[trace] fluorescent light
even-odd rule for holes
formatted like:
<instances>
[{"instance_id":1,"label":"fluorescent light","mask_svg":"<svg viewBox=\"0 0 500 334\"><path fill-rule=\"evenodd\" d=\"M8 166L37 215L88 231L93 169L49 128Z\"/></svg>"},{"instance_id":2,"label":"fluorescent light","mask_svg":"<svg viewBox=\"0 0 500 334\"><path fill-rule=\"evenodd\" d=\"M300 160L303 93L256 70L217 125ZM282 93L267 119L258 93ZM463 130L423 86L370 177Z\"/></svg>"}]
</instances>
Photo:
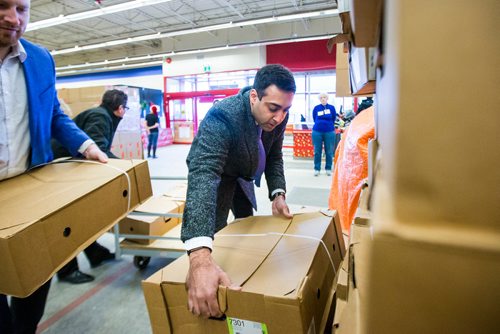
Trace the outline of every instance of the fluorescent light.
<instances>
[{"instance_id":1,"label":"fluorescent light","mask_svg":"<svg viewBox=\"0 0 500 334\"><path fill-rule=\"evenodd\" d=\"M115 5L106 7L102 7L98 9L67 15L60 15L54 18L33 22L28 24L26 31L32 31L49 27L64 24L71 22L92 18L119 12L152 5L168 2L173 0L137 0Z\"/></svg>"},{"instance_id":2,"label":"fluorescent light","mask_svg":"<svg viewBox=\"0 0 500 334\"><path fill-rule=\"evenodd\" d=\"M52 51L52 56L90 50L119 45L143 41L155 39L179 36L183 35L192 34L236 27L260 24L275 22L281 22L299 19L302 18L308 18L328 16L338 15L338 9L334 9L330 10L324 10L313 12L280 16L239 22L232 22L221 24L177 31L162 33L158 33L140 36L94 44Z\"/></svg>"},{"instance_id":3,"label":"fluorescent light","mask_svg":"<svg viewBox=\"0 0 500 334\"><path fill-rule=\"evenodd\" d=\"M106 60L98 62L64 66L55 68L58 76L63 75L74 75L100 71L108 71L118 69L150 66L162 64L163 58L171 56L185 55L229 50L233 49L285 43L294 42L299 42L333 38L334 34L288 39L266 41L235 45L227 45L219 47L215 47L204 49L178 51L159 54L124 58L113 60ZM150 59L151 61L126 65L123 63L136 61ZM95 68L87 68L98 66L112 64L118 64L122 64L118 66L106 66ZM156 61L152 61L152 59L162 58L162 60Z\"/></svg>"}]
</instances>

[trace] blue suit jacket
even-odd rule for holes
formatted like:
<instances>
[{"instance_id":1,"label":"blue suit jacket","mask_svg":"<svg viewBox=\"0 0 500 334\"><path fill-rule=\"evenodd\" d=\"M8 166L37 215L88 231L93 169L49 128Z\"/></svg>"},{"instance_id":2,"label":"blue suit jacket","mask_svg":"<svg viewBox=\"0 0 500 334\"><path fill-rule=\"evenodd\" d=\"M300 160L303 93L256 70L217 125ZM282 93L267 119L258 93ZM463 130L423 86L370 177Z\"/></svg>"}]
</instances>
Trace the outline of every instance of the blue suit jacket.
<instances>
[{"instance_id":1,"label":"blue suit jacket","mask_svg":"<svg viewBox=\"0 0 500 334\"><path fill-rule=\"evenodd\" d=\"M27 57L23 65L27 89L29 117L29 126L31 146L31 155L30 168L53 160L53 154L51 148L51 137L55 138L68 149L73 156L78 154L77 150L85 140L90 139L83 131L79 129L71 119L61 111L55 87L55 71L54 62L50 54L47 50L25 40L21 38L21 43L26 51Z\"/></svg>"}]
</instances>

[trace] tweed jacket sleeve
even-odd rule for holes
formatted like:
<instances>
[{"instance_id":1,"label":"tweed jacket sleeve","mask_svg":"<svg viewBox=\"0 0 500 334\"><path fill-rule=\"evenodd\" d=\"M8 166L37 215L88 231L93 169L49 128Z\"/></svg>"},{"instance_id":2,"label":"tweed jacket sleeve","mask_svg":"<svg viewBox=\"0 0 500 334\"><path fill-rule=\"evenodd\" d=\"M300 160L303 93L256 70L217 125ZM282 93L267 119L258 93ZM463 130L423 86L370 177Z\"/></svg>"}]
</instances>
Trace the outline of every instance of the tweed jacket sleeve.
<instances>
[{"instance_id":1,"label":"tweed jacket sleeve","mask_svg":"<svg viewBox=\"0 0 500 334\"><path fill-rule=\"evenodd\" d=\"M225 117L223 113L216 113L205 118L201 125L194 141L187 159L188 168L189 172L188 177L188 187L181 234L182 241L190 239L194 237L203 236L213 237L215 232L217 200L217 195L222 173L225 165L228 159L228 154L233 141L231 122Z\"/></svg>"},{"instance_id":2,"label":"tweed jacket sleeve","mask_svg":"<svg viewBox=\"0 0 500 334\"><path fill-rule=\"evenodd\" d=\"M284 173L284 168L282 148L283 145L284 135L289 116L287 115L284 121L275 129L269 133L264 132L262 140L265 147L267 146L266 151L267 155L266 160L265 175L268 188L268 194L270 200L271 198L271 193L276 189L282 189L286 191L286 185Z\"/></svg>"}]
</instances>

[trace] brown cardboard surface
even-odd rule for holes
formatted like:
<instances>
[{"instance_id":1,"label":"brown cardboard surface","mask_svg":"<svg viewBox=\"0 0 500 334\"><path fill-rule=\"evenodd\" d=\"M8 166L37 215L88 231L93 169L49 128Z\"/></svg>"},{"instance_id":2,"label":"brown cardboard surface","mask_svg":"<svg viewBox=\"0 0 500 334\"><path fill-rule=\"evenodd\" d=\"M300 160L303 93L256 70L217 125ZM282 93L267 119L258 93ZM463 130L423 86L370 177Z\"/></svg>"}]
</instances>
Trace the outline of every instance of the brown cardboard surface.
<instances>
[{"instance_id":1,"label":"brown cardboard surface","mask_svg":"<svg viewBox=\"0 0 500 334\"><path fill-rule=\"evenodd\" d=\"M166 196L173 198L173 199L185 201L186 197L187 189L187 181L183 181L176 184L170 188L165 191L163 195Z\"/></svg>"},{"instance_id":2,"label":"brown cardboard surface","mask_svg":"<svg viewBox=\"0 0 500 334\"><path fill-rule=\"evenodd\" d=\"M488 248L483 245L455 245L449 242L449 234L433 231L432 237L425 237L425 231L415 231L409 234L399 234L397 223L392 231L375 232L369 265L369 287L367 299L368 307L366 327L369 333L405 333L410 334L425 333L429 334L448 333L498 333L498 315L500 296L498 281L500 274L500 242L494 247ZM467 238L466 234L460 238L458 230L455 235L459 239Z\"/></svg>"},{"instance_id":3,"label":"brown cardboard surface","mask_svg":"<svg viewBox=\"0 0 500 334\"><path fill-rule=\"evenodd\" d=\"M184 207L184 202L174 200L170 197L164 196L156 196L149 199L141 205L136 208L133 212L144 213L150 213L152 214L147 216L141 215L133 215L131 214L124 218L119 223L119 230L120 234L133 234L155 236L162 236L175 226L179 224L182 220L178 217L169 217L170 214L179 215L177 214L182 214ZM147 245L153 243L156 239L138 239L128 238L126 240Z\"/></svg>"},{"instance_id":4,"label":"brown cardboard surface","mask_svg":"<svg viewBox=\"0 0 500 334\"><path fill-rule=\"evenodd\" d=\"M0 181L0 248L3 254L0 258L0 266L2 270L0 277L0 293L23 297L27 296L49 279L56 271L98 237L131 209L152 195L148 166L146 161L112 159L106 164L70 162L46 165L11 179ZM125 171L130 179L130 190L126 177L121 171ZM130 198L130 209L128 205L128 194Z\"/></svg>"},{"instance_id":5,"label":"brown cardboard surface","mask_svg":"<svg viewBox=\"0 0 500 334\"><path fill-rule=\"evenodd\" d=\"M344 46L348 43L337 44L336 51L336 97L351 97L351 89L349 71L349 60L348 47Z\"/></svg>"},{"instance_id":6,"label":"brown cardboard surface","mask_svg":"<svg viewBox=\"0 0 500 334\"><path fill-rule=\"evenodd\" d=\"M192 142L194 138L193 127L193 123L190 121L186 121L184 122L175 122L174 125L174 142L177 143L190 143Z\"/></svg>"},{"instance_id":7,"label":"brown cardboard surface","mask_svg":"<svg viewBox=\"0 0 500 334\"><path fill-rule=\"evenodd\" d=\"M297 215L291 220L262 216L250 217L230 224L216 235L214 245L213 256L215 260L228 274L235 283L242 286L242 291L236 291L219 288L219 301L227 316L247 320L265 323L270 333L283 332L307 332L309 329L318 333L325 328L332 300L335 274L326 251L316 238L323 240L338 270L341 260L339 238L343 240L340 225L329 215L317 212ZM143 282L153 333L229 333L226 321L208 320L195 317L187 309L187 296L184 283L188 267L188 256L183 256ZM163 311L158 304L159 300L157 296L149 302L148 297L158 292L159 286L163 294ZM279 234L283 233L293 235L301 234L310 238L298 238ZM241 236L260 234L264 236Z\"/></svg>"},{"instance_id":8,"label":"brown cardboard surface","mask_svg":"<svg viewBox=\"0 0 500 334\"><path fill-rule=\"evenodd\" d=\"M170 252L177 252L185 253L185 248L184 243L180 240L181 224L178 224L161 236L171 238L169 239L156 239L150 245L140 244L125 239L119 243L121 248L151 250L159 252L159 256L160 255L167 257Z\"/></svg>"},{"instance_id":9,"label":"brown cardboard surface","mask_svg":"<svg viewBox=\"0 0 500 334\"><path fill-rule=\"evenodd\" d=\"M365 184L362 188L359 200L359 204L357 209L353 220L353 224L358 225L364 225L368 226L371 225L371 220L372 214L368 207L369 207L370 188Z\"/></svg>"},{"instance_id":10,"label":"brown cardboard surface","mask_svg":"<svg viewBox=\"0 0 500 334\"><path fill-rule=\"evenodd\" d=\"M500 43L499 39L498 0L485 0L472 4L466 1L442 0L432 4L432 11L427 3L404 0L385 0L384 67L377 77L377 135L382 153L384 174L390 183L389 187L397 221L402 224L421 224L431 228L436 225L476 229L480 228L495 233L500 233L500 186L500 169L498 93ZM465 40L473 41L472 47ZM424 45L420 49L414 45ZM481 117L473 117L477 113Z\"/></svg>"},{"instance_id":11,"label":"brown cardboard surface","mask_svg":"<svg viewBox=\"0 0 500 334\"><path fill-rule=\"evenodd\" d=\"M352 28L354 36L354 44L359 47L375 47L377 46L381 29L383 0L372 0L368 1L364 0L350 0L350 15L352 24Z\"/></svg>"},{"instance_id":12,"label":"brown cardboard surface","mask_svg":"<svg viewBox=\"0 0 500 334\"><path fill-rule=\"evenodd\" d=\"M142 143L141 134L139 129L138 129L134 131L117 131L114 136L112 145L111 152L121 159L143 159L143 148Z\"/></svg>"}]
</instances>

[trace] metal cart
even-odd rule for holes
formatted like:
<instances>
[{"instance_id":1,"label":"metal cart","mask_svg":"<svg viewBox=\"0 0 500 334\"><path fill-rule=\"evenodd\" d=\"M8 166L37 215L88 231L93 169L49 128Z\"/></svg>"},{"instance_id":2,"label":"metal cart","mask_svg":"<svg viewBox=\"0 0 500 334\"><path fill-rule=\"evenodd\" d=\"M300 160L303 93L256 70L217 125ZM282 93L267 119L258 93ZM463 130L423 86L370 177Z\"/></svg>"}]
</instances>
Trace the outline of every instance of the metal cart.
<instances>
[{"instance_id":1,"label":"metal cart","mask_svg":"<svg viewBox=\"0 0 500 334\"><path fill-rule=\"evenodd\" d=\"M178 257L185 253L185 249L184 245L180 239L181 222L162 236L155 236L132 234L128 234L120 233L118 223L113 226L113 231L115 242L115 253L117 260L123 255L134 255L133 264L139 269L145 269L153 256L168 257ZM178 213L162 212L146 212L132 211L127 216L159 216L169 218L178 218L182 219L182 214ZM188 178L182 177L151 177L151 180L180 180L184 181ZM148 245L136 243L126 239L143 239L156 240ZM126 238L123 240L119 239Z\"/></svg>"}]
</instances>

